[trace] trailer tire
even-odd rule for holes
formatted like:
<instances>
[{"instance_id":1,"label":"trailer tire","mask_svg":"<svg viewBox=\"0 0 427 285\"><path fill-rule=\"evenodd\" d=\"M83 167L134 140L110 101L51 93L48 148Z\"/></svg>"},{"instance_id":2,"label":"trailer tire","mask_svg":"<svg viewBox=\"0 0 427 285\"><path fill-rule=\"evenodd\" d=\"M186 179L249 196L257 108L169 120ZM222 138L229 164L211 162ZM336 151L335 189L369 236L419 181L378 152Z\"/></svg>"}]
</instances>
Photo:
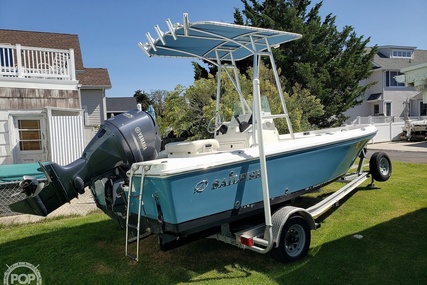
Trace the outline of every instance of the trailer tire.
<instances>
[{"instance_id":1,"label":"trailer tire","mask_svg":"<svg viewBox=\"0 0 427 285\"><path fill-rule=\"evenodd\" d=\"M381 182L387 181L390 177L392 172L392 166L391 161L387 154L383 152L375 152L371 157L369 163L370 173L372 176L374 180Z\"/></svg>"},{"instance_id":2,"label":"trailer tire","mask_svg":"<svg viewBox=\"0 0 427 285\"><path fill-rule=\"evenodd\" d=\"M311 230L308 222L301 216L297 215L289 218L286 222L282 229L280 236L279 243L277 247L273 247L270 252L270 256L274 259L281 262L291 262L302 258L306 256L308 252L310 246L311 236Z\"/></svg>"}]
</instances>

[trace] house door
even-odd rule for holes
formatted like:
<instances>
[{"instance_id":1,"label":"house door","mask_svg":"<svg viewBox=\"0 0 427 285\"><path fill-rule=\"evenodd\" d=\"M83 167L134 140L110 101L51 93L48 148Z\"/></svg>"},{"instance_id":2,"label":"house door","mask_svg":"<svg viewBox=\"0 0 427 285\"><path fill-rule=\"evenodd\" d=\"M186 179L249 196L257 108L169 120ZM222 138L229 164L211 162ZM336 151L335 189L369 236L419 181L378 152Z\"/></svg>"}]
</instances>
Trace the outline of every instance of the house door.
<instances>
[{"instance_id":1,"label":"house door","mask_svg":"<svg viewBox=\"0 0 427 285\"><path fill-rule=\"evenodd\" d=\"M14 117L14 125L15 131L14 136L15 140L14 163L25 163L41 161L47 161L46 136L46 127L44 121L41 117Z\"/></svg>"}]
</instances>

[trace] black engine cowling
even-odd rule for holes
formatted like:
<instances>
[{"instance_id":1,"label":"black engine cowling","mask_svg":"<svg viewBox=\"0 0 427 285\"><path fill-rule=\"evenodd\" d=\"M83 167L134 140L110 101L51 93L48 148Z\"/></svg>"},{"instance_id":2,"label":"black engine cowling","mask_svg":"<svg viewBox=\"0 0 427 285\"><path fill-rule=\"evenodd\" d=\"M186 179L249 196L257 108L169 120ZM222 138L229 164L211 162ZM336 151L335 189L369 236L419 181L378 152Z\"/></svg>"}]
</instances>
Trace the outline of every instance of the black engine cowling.
<instances>
[{"instance_id":1,"label":"black engine cowling","mask_svg":"<svg viewBox=\"0 0 427 285\"><path fill-rule=\"evenodd\" d=\"M10 205L12 211L37 215L45 216L84 192L86 186L90 186L94 192L97 181L109 181L111 188L107 185L107 191L113 191L120 192L116 183L122 184L126 179L126 172L133 163L155 159L159 153L161 143L159 129L154 119L146 112L135 109L116 116L104 122L97 133L87 146L80 158L65 166L61 166L55 163L44 164L39 170L44 171L48 181L40 191L25 191L27 198ZM121 202L116 205L111 204L115 198L114 194L107 194L104 201L95 200L100 208L107 212L118 206Z\"/></svg>"}]
</instances>

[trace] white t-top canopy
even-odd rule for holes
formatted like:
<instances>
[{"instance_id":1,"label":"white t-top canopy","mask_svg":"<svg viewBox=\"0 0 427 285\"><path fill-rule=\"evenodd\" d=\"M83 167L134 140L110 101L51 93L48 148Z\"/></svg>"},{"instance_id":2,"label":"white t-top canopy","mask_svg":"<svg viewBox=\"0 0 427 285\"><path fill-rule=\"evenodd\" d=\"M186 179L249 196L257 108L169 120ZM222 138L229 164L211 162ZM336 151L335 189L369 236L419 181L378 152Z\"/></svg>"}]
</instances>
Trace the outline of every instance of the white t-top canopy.
<instances>
[{"instance_id":1,"label":"white t-top canopy","mask_svg":"<svg viewBox=\"0 0 427 285\"><path fill-rule=\"evenodd\" d=\"M236 61L241 60L256 53L266 50L268 45L274 47L286 42L300 38L302 35L288 32L217 22L208 21L189 23L187 14L184 14L184 24L176 24L172 25L169 19L166 22L169 30L163 33L158 26L154 27L159 38L155 39L148 33L146 34L148 42L144 44L139 42L140 48L149 56L182 57L192 57L199 58L215 62L219 60L224 61L234 60Z\"/></svg>"}]
</instances>

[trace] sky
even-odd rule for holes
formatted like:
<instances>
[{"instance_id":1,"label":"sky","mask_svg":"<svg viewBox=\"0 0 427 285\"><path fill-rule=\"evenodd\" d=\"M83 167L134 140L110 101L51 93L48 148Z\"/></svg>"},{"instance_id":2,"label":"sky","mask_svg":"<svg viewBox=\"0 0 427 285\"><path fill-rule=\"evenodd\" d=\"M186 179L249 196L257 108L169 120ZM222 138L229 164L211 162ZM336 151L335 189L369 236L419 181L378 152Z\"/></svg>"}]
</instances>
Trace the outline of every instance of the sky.
<instances>
[{"instance_id":1,"label":"sky","mask_svg":"<svg viewBox=\"0 0 427 285\"><path fill-rule=\"evenodd\" d=\"M178 83L187 87L194 82L194 74L190 59L148 58L137 46L138 42L146 42L145 32L149 32L153 37L157 36L153 26L158 24L163 31L167 31L165 20L170 17L172 23L181 22L183 13L188 13L190 22L201 21L219 21L233 23L234 8L241 10L243 6L241 0L157 0L153 1L141 0L25 0L0 0L0 29L5 29L78 34L85 67L100 68L107 68L113 87L105 92L108 97L132 97L137 89L149 93L156 90L173 90ZM348 25L353 27L357 35L366 38L370 37L369 46L380 45L414 46L427 51L427 0L324 0L320 13L322 19L329 14L336 16L336 25L339 30ZM316 4L319 0L312 0Z\"/></svg>"}]
</instances>

